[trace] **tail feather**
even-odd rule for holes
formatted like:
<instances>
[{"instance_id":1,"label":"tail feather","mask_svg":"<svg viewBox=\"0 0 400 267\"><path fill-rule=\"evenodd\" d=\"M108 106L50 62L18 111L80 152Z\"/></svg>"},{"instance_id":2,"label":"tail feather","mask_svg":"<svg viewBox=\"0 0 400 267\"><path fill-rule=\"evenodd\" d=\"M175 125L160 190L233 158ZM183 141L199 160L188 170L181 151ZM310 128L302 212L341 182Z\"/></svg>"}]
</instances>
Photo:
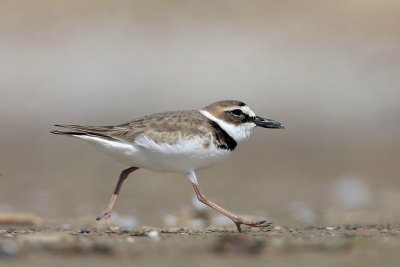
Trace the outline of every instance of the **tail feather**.
<instances>
[{"instance_id":1,"label":"tail feather","mask_svg":"<svg viewBox=\"0 0 400 267\"><path fill-rule=\"evenodd\" d=\"M72 125L56 124L55 126L69 129L76 130L80 132L92 131L93 132L106 132L112 129L114 127L112 126L98 126L80 125Z\"/></svg>"},{"instance_id":2,"label":"tail feather","mask_svg":"<svg viewBox=\"0 0 400 267\"><path fill-rule=\"evenodd\" d=\"M70 130L63 131L55 130L50 131L51 133L56 134L74 136L94 136L101 137L107 139L114 139L108 135L107 136L107 132L105 129L106 127L87 126L71 125L58 125L58 124L54 126L70 129Z\"/></svg>"},{"instance_id":3,"label":"tail feather","mask_svg":"<svg viewBox=\"0 0 400 267\"><path fill-rule=\"evenodd\" d=\"M53 131L49 131L54 134L69 135L87 135L88 133L81 132L77 131L65 131L51 130Z\"/></svg>"}]
</instances>

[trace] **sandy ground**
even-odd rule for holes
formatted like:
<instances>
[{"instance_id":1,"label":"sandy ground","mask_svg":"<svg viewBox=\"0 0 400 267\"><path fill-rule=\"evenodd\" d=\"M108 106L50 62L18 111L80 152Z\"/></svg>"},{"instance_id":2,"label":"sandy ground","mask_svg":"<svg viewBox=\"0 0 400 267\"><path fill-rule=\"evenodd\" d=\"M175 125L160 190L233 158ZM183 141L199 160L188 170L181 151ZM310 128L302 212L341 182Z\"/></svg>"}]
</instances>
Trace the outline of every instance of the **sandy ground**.
<instances>
[{"instance_id":1,"label":"sandy ground","mask_svg":"<svg viewBox=\"0 0 400 267\"><path fill-rule=\"evenodd\" d=\"M398 252L400 248L400 225L342 225L330 227L322 227L293 228L277 226L267 229L246 228L242 233L237 233L234 227L209 227L199 230L175 227L171 228L142 227L117 234L112 234L94 227L85 227L69 229L46 227L36 230L31 227L17 227L9 226L0 228L0 266L71 266L75 264L82 266L138 265L143 266L245 266L381 266L397 266L400 259Z\"/></svg>"}]
</instances>

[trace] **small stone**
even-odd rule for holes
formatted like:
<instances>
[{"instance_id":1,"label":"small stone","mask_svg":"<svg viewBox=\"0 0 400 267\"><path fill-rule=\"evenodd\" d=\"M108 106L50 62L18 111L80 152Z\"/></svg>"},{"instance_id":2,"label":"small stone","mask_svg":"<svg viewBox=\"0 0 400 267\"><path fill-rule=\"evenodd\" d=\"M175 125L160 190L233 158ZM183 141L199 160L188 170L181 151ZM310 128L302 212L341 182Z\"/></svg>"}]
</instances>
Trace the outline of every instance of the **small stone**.
<instances>
[{"instance_id":1,"label":"small stone","mask_svg":"<svg viewBox=\"0 0 400 267\"><path fill-rule=\"evenodd\" d=\"M89 233L90 233L90 230L85 227L81 227L83 228L80 228L79 233L84 233L82 234Z\"/></svg>"},{"instance_id":2,"label":"small stone","mask_svg":"<svg viewBox=\"0 0 400 267\"><path fill-rule=\"evenodd\" d=\"M155 230L153 230L149 232L148 231L147 236L155 240L159 240L160 239L159 232Z\"/></svg>"}]
</instances>

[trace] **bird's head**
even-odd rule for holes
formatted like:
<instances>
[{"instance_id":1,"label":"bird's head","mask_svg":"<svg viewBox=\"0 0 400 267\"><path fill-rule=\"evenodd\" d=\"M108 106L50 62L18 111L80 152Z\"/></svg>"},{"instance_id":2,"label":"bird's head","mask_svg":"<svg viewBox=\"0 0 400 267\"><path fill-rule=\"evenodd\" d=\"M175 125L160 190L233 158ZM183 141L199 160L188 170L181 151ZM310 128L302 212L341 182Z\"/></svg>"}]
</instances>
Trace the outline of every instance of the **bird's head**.
<instances>
[{"instance_id":1,"label":"bird's head","mask_svg":"<svg viewBox=\"0 0 400 267\"><path fill-rule=\"evenodd\" d=\"M234 100L223 100L210 104L199 111L209 119L215 122L228 134L237 142L240 142L246 139L250 136L252 130L257 126L264 128L280 129L284 128L282 124L276 121L258 116L243 102Z\"/></svg>"}]
</instances>

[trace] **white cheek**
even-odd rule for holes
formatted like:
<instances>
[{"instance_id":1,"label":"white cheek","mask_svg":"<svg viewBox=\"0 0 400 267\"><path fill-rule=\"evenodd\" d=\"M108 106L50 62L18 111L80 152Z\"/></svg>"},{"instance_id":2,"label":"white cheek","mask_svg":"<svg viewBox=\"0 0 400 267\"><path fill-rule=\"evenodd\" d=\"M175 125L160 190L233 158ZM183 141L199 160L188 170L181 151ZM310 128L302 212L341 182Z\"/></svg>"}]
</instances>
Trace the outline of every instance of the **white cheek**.
<instances>
[{"instance_id":1,"label":"white cheek","mask_svg":"<svg viewBox=\"0 0 400 267\"><path fill-rule=\"evenodd\" d=\"M230 135L235 139L235 141L239 143L240 142L245 140L249 138L252 132L256 125L253 123L246 123L239 126L233 126L233 127L229 125L226 129L221 125L220 126Z\"/></svg>"}]
</instances>

